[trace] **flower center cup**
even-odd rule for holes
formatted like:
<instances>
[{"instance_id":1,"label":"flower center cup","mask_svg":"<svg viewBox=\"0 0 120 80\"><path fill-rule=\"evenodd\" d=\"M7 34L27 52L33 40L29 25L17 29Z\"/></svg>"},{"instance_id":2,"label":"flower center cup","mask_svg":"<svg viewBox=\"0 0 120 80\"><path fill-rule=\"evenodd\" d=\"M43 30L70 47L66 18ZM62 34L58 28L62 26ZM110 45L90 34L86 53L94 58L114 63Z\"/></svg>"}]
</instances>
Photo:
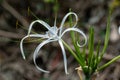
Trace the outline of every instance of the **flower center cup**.
<instances>
[{"instance_id":1,"label":"flower center cup","mask_svg":"<svg viewBox=\"0 0 120 80\"><path fill-rule=\"evenodd\" d=\"M49 37L50 38L55 40L59 40L58 32L58 28L56 26L52 26L54 27L51 27L49 31L46 32L46 33Z\"/></svg>"}]
</instances>

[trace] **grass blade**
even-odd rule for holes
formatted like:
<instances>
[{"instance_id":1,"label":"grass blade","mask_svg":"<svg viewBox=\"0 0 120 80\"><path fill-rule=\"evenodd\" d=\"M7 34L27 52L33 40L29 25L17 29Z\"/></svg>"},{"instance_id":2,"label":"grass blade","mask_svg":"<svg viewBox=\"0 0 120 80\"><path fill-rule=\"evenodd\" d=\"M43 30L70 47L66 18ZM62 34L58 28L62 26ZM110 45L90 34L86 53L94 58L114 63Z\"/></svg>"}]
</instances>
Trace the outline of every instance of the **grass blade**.
<instances>
[{"instance_id":1,"label":"grass blade","mask_svg":"<svg viewBox=\"0 0 120 80\"><path fill-rule=\"evenodd\" d=\"M93 27L90 27L90 31L89 35L90 33L89 39L88 48L89 52L88 57L88 67L92 66L92 64L91 64L93 59L94 51L94 31Z\"/></svg>"},{"instance_id":2,"label":"grass blade","mask_svg":"<svg viewBox=\"0 0 120 80\"><path fill-rule=\"evenodd\" d=\"M99 62L100 62L105 52L107 47L108 47L109 38L110 34L110 19L111 15L111 11L110 9L109 14L107 21L107 28L105 38L104 42L104 46L102 52L100 56Z\"/></svg>"}]
</instances>

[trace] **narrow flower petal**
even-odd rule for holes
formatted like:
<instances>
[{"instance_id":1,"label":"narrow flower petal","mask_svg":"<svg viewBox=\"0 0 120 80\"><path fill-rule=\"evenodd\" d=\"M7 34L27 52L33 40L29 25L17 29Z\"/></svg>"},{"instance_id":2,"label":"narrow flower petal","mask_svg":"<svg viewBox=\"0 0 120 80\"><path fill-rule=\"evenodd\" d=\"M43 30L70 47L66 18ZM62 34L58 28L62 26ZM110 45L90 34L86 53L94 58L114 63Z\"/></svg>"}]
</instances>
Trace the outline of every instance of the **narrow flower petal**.
<instances>
[{"instance_id":1,"label":"narrow flower petal","mask_svg":"<svg viewBox=\"0 0 120 80\"><path fill-rule=\"evenodd\" d=\"M81 34L85 39L85 43L82 45L81 45L77 43L78 46L81 47L85 46L87 42L87 38L85 34L83 33L84 32L77 28L69 28L65 30L64 30L62 34L61 33L61 38L66 32L71 31L75 31Z\"/></svg>"},{"instance_id":2,"label":"narrow flower petal","mask_svg":"<svg viewBox=\"0 0 120 80\"><path fill-rule=\"evenodd\" d=\"M67 61L65 49L61 40L59 40L59 43L62 51L64 62L65 73L68 74L69 74L67 70Z\"/></svg>"},{"instance_id":3,"label":"narrow flower petal","mask_svg":"<svg viewBox=\"0 0 120 80\"><path fill-rule=\"evenodd\" d=\"M42 42L42 43L37 46L34 52L33 56L33 60L35 65L37 69L43 72L48 73L50 72L45 70L44 70L38 66L36 62L36 58L38 54L38 53L43 46L51 42L55 41L57 40L51 40L49 39Z\"/></svg>"},{"instance_id":4,"label":"narrow flower petal","mask_svg":"<svg viewBox=\"0 0 120 80\"><path fill-rule=\"evenodd\" d=\"M36 20L32 22L29 27L28 34L29 35L34 24L37 22L41 24L50 31L52 31L50 29L51 27L45 22L41 20Z\"/></svg>"},{"instance_id":5,"label":"narrow flower petal","mask_svg":"<svg viewBox=\"0 0 120 80\"><path fill-rule=\"evenodd\" d=\"M37 34L30 34L32 35L28 35L24 37L23 37L20 43L20 47L21 53L23 57L24 60L25 58L25 56L23 48L23 42L26 38L31 37L37 37L41 38L39 37L43 38L47 38L49 36Z\"/></svg>"},{"instance_id":6,"label":"narrow flower petal","mask_svg":"<svg viewBox=\"0 0 120 80\"><path fill-rule=\"evenodd\" d=\"M119 33L120 35L120 25L118 31Z\"/></svg>"},{"instance_id":7,"label":"narrow flower petal","mask_svg":"<svg viewBox=\"0 0 120 80\"><path fill-rule=\"evenodd\" d=\"M62 21L59 29L60 29L60 31L59 36L62 32L62 29L66 20L67 19L69 15L74 15L76 20L75 19L75 23L73 27L75 27L77 25L78 17L76 14L77 13L71 12L70 12L66 14Z\"/></svg>"}]
</instances>

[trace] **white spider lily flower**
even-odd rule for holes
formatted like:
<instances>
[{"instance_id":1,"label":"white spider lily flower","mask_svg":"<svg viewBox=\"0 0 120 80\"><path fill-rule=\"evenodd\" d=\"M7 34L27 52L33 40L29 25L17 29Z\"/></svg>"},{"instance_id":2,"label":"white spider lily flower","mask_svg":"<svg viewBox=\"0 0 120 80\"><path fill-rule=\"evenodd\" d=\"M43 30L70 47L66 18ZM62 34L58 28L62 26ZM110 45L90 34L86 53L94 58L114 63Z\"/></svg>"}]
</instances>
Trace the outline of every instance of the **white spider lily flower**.
<instances>
[{"instance_id":1,"label":"white spider lily flower","mask_svg":"<svg viewBox=\"0 0 120 80\"><path fill-rule=\"evenodd\" d=\"M74 27L77 25L78 17L76 14L77 13L72 12L68 12L70 13L67 13L63 19L59 28L58 29L56 25L56 21L55 19L54 25L55 26L51 27L45 22L41 20L36 20L34 21L30 24L27 36L23 37L20 43L20 49L23 57L25 60L25 55L23 49L23 42L26 38L31 37L42 38L46 39L42 41L36 48L33 55L33 60L35 65L37 69L43 72L48 73L50 72L45 70L44 70L38 66L36 62L36 58L41 48L45 45L51 42L53 42L57 41L59 44L61 48L63 56L64 63L65 73L68 74L67 67L67 61L65 49L62 42L62 38L65 33L70 31L74 31L79 33L80 34L85 38L85 43L82 45L80 45L81 47L85 45L87 43L87 39L86 35L79 29ZM47 30L46 34L31 34L31 30L33 26L36 22L42 24L46 29L47 27L48 32ZM75 21L76 19L74 26L70 28L68 28L64 30L63 29L64 24L69 15L74 15L75 17Z\"/></svg>"}]
</instances>

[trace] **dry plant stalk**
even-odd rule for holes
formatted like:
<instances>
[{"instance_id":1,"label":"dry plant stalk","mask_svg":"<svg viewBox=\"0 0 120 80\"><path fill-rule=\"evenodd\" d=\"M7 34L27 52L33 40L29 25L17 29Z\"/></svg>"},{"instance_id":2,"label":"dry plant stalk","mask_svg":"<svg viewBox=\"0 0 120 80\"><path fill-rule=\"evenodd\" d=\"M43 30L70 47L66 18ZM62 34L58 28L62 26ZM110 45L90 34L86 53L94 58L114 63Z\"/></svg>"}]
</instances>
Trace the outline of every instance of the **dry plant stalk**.
<instances>
[{"instance_id":1,"label":"dry plant stalk","mask_svg":"<svg viewBox=\"0 0 120 80\"><path fill-rule=\"evenodd\" d=\"M81 66L74 69L77 70L77 73L80 79L81 80L85 80L85 76ZM96 80L96 79L98 76L98 72L94 73L91 77L91 80Z\"/></svg>"}]
</instances>

